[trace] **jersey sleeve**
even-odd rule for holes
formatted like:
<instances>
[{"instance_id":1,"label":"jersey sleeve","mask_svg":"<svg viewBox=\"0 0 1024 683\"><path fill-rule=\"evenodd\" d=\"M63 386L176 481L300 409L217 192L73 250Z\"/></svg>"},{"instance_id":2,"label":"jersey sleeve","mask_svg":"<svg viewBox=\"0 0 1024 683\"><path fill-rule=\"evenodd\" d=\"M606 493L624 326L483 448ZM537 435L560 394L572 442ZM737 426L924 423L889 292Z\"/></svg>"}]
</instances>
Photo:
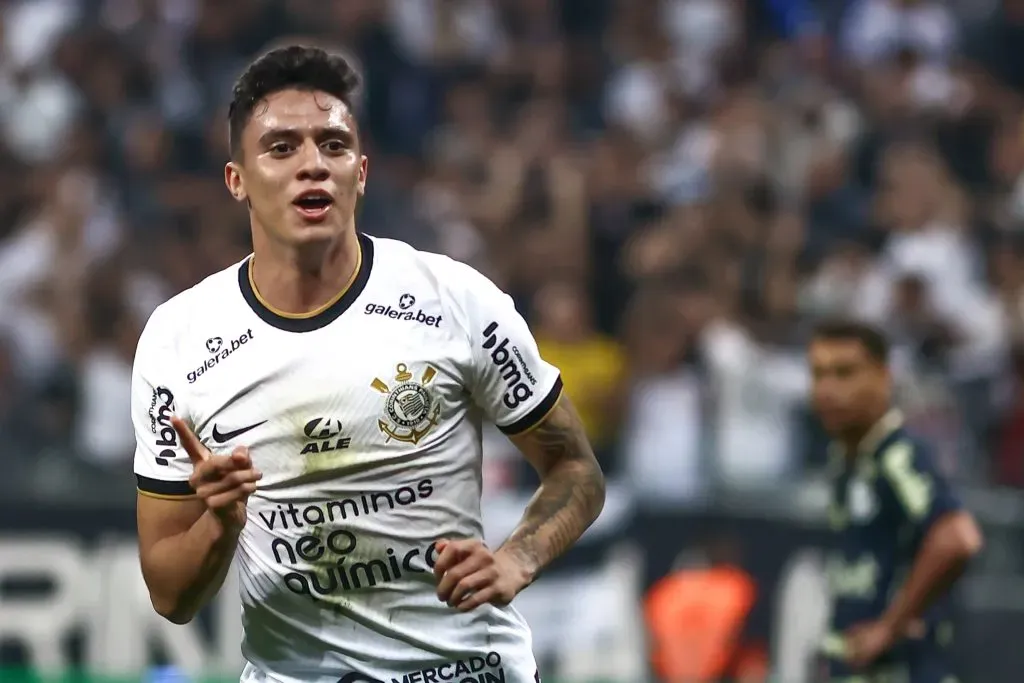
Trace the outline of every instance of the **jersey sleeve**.
<instances>
[{"instance_id":1,"label":"jersey sleeve","mask_svg":"<svg viewBox=\"0 0 1024 683\"><path fill-rule=\"evenodd\" d=\"M461 289L462 306L472 349L469 389L475 401L502 432L510 436L524 433L540 423L557 403L562 391L562 382L559 370L542 359L536 342L526 322L516 309L512 299L482 274L466 266L466 279Z\"/></svg>"},{"instance_id":2,"label":"jersey sleeve","mask_svg":"<svg viewBox=\"0 0 1024 683\"><path fill-rule=\"evenodd\" d=\"M920 534L924 534L938 518L949 512L960 509L961 505L948 481L937 468L931 453L923 446L904 439L888 447L882 455L881 463L884 480L892 493L901 516L915 526Z\"/></svg>"},{"instance_id":3,"label":"jersey sleeve","mask_svg":"<svg viewBox=\"0 0 1024 683\"><path fill-rule=\"evenodd\" d=\"M164 312L158 308L145 327L138 345L133 367L131 393L131 412L136 441L134 465L138 491L145 495L161 498L187 498L195 495L188 482L192 470L191 462L170 422L171 415L184 415L180 394L176 386L184 380L175 371L170 336L162 328L161 322Z\"/></svg>"}]
</instances>

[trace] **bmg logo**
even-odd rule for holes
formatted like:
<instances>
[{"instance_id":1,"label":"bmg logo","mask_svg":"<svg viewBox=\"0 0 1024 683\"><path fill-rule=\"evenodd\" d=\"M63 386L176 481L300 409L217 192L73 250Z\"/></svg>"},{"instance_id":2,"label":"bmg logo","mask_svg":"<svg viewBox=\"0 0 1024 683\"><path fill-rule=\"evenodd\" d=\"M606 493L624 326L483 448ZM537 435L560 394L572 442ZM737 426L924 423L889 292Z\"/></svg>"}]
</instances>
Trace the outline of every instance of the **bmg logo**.
<instances>
[{"instance_id":1,"label":"bmg logo","mask_svg":"<svg viewBox=\"0 0 1024 683\"><path fill-rule=\"evenodd\" d=\"M503 397L503 403L512 410L533 396L533 391L529 384L523 381L523 372L532 377L524 362L521 373L517 359L521 362L522 357L516 346L509 347L509 338L503 337L499 342L497 333L499 325L493 320L483 331L484 340L483 348L490 352L491 363L498 368L501 377L505 382L507 389Z\"/></svg>"},{"instance_id":2,"label":"bmg logo","mask_svg":"<svg viewBox=\"0 0 1024 683\"><path fill-rule=\"evenodd\" d=\"M176 454L175 450L178 446L177 434L169 422L174 410L174 395L166 386L159 386L154 389L149 409L150 427L153 434L157 436L155 444L161 450L155 459L156 463L162 466L168 466L169 460L175 458Z\"/></svg>"}]
</instances>

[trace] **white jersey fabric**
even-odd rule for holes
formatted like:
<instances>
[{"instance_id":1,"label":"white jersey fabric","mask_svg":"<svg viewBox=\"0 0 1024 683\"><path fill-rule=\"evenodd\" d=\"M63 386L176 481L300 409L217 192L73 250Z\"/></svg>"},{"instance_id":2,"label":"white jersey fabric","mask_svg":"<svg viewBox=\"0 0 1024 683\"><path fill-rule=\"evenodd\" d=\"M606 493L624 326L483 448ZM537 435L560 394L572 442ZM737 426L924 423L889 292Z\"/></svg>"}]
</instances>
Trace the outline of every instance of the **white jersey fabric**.
<instances>
[{"instance_id":1,"label":"white jersey fabric","mask_svg":"<svg viewBox=\"0 0 1024 683\"><path fill-rule=\"evenodd\" d=\"M432 570L437 538L481 538L481 421L490 419L508 434L522 433L543 420L562 393L559 372L541 359L529 329L508 296L473 268L440 255L420 252L403 243L360 235L360 263L350 285L336 300L309 316L286 316L263 303L251 282L248 259L207 279L157 308L140 339L133 375L132 409L137 445L134 465L140 493L160 497L190 496L191 463L169 423L171 413L181 416L212 451L222 453L244 444L264 476L248 504L248 517L238 545L246 665L242 681L439 683L464 680L533 683L536 673L529 629L516 609L485 606L463 615L438 600Z\"/></svg>"}]
</instances>

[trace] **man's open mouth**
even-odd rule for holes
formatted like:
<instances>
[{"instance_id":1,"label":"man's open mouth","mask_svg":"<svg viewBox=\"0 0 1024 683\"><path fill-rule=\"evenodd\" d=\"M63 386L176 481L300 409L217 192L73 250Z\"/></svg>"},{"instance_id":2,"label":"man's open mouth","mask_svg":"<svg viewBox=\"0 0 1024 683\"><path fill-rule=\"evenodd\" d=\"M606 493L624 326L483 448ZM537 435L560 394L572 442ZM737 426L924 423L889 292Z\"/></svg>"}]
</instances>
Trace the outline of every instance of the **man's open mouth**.
<instances>
[{"instance_id":1,"label":"man's open mouth","mask_svg":"<svg viewBox=\"0 0 1024 683\"><path fill-rule=\"evenodd\" d=\"M330 208L333 205L334 201L330 194L325 191L319 190L312 190L301 194L292 201L293 205L297 207L302 214L311 218L319 217L325 214Z\"/></svg>"}]
</instances>

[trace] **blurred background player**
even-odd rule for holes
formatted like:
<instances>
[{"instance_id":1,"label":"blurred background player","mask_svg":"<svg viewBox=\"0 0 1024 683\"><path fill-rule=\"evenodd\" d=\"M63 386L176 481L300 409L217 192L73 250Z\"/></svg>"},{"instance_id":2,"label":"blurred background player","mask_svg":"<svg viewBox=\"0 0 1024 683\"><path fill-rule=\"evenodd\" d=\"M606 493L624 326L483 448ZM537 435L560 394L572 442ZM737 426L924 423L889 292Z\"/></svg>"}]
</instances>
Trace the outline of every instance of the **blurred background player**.
<instances>
[{"instance_id":1,"label":"blurred background player","mask_svg":"<svg viewBox=\"0 0 1024 683\"><path fill-rule=\"evenodd\" d=\"M832 438L833 480L829 519L837 544L827 564L832 599L831 630L823 641L830 683L860 681L907 681L911 683L942 683L953 679L949 650L953 634L948 592L981 547L982 538L972 515L964 510L941 471L928 444L904 430L902 415L894 404L887 341L877 329L855 322L822 323L814 332L808 353L812 377L813 406Z\"/></svg>"}]
</instances>

